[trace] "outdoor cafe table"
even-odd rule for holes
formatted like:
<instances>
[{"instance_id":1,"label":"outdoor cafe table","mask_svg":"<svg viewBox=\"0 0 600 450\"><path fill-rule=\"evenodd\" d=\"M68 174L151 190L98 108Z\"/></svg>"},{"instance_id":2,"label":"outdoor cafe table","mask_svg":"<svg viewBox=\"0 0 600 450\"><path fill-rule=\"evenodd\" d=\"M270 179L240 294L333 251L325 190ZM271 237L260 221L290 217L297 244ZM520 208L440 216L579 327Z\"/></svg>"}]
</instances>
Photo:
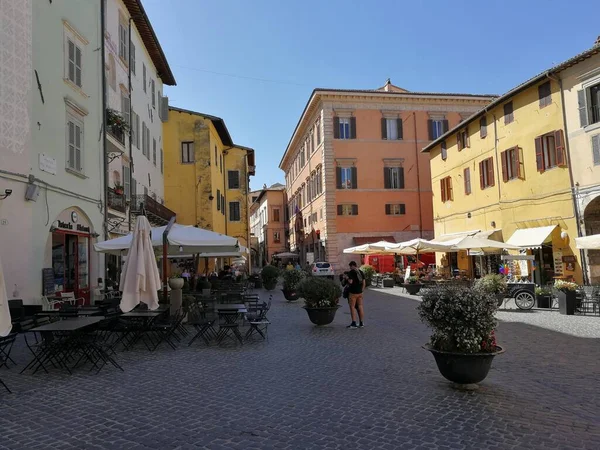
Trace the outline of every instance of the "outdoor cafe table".
<instances>
[{"instance_id":1,"label":"outdoor cafe table","mask_svg":"<svg viewBox=\"0 0 600 450\"><path fill-rule=\"evenodd\" d=\"M166 313L170 308L167 306L159 306L158 310L135 309L127 313L121 314L118 318L132 321L134 325L129 333L128 331L122 338L121 341L127 350L131 348L144 336L144 333L150 329L150 324L159 317ZM130 333L133 336L129 336Z\"/></svg>"},{"instance_id":2,"label":"outdoor cafe table","mask_svg":"<svg viewBox=\"0 0 600 450\"><path fill-rule=\"evenodd\" d=\"M223 310L229 310L227 311L236 310L240 313L245 313L247 312L247 308L245 304L224 304L220 303L222 304L215 304L214 308L216 311Z\"/></svg>"},{"instance_id":3,"label":"outdoor cafe table","mask_svg":"<svg viewBox=\"0 0 600 450\"><path fill-rule=\"evenodd\" d=\"M36 316L41 317L52 317L59 316L62 314L76 314L77 317L98 316L104 315L101 308L79 308L75 311L66 310L68 311L56 310L44 311L36 313Z\"/></svg>"}]
</instances>

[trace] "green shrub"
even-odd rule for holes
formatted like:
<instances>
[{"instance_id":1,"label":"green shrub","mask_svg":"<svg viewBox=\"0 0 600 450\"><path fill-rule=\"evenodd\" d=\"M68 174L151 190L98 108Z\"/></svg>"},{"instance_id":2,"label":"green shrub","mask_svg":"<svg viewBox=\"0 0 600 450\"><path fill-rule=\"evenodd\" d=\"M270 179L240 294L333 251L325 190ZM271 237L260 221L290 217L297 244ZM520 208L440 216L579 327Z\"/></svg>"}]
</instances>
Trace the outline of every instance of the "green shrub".
<instances>
[{"instance_id":1,"label":"green shrub","mask_svg":"<svg viewBox=\"0 0 600 450\"><path fill-rule=\"evenodd\" d=\"M305 307L310 308L324 308L337 306L342 293L340 286L333 281L322 277L308 277L301 281L297 288L298 293L305 301Z\"/></svg>"},{"instance_id":2,"label":"green shrub","mask_svg":"<svg viewBox=\"0 0 600 450\"><path fill-rule=\"evenodd\" d=\"M306 273L301 270L291 269L293 270L286 270L282 271L283 285L283 289L287 291L293 291L297 290L298 284L306 277Z\"/></svg>"},{"instance_id":3,"label":"green shrub","mask_svg":"<svg viewBox=\"0 0 600 450\"><path fill-rule=\"evenodd\" d=\"M539 286L535 288L535 292L536 296L547 296L552 295L552 290L548 287L541 287Z\"/></svg>"},{"instance_id":4,"label":"green shrub","mask_svg":"<svg viewBox=\"0 0 600 450\"><path fill-rule=\"evenodd\" d=\"M361 265L360 269L364 275L366 282L367 285L370 285L371 282L373 277L376 272L374 267L371 265Z\"/></svg>"},{"instance_id":5,"label":"green shrub","mask_svg":"<svg viewBox=\"0 0 600 450\"><path fill-rule=\"evenodd\" d=\"M488 274L476 281L475 288L491 294L501 294L507 292L507 284L506 279L504 276L497 274Z\"/></svg>"},{"instance_id":6,"label":"green shrub","mask_svg":"<svg viewBox=\"0 0 600 450\"><path fill-rule=\"evenodd\" d=\"M272 265L267 265L262 269L261 273L261 277L264 288L268 290L272 290L276 287L278 279L280 272L278 268Z\"/></svg>"},{"instance_id":7,"label":"green shrub","mask_svg":"<svg viewBox=\"0 0 600 450\"><path fill-rule=\"evenodd\" d=\"M408 283L411 284L415 284L419 283L419 278L416 276L410 276L408 279Z\"/></svg>"}]
</instances>

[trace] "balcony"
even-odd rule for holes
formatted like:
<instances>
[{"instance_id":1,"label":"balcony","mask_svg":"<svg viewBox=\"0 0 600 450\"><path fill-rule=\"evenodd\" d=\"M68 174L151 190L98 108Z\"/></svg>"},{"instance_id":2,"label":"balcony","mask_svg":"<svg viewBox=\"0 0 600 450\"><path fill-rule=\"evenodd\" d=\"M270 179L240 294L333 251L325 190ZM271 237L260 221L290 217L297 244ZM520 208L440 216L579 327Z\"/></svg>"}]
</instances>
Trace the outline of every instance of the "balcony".
<instances>
[{"instance_id":1,"label":"balcony","mask_svg":"<svg viewBox=\"0 0 600 450\"><path fill-rule=\"evenodd\" d=\"M121 194L117 194L113 188L108 188L108 198L107 202L108 204L108 208L122 213L126 213L126 199L125 195Z\"/></svg>"},{"instance_id":2,"label":"balcony","mask_svg":"<svg viewBox=\"0 0 600 450\"><path fill-rule=\"evenodd\" d=\"M112 136L119 143L124 146L125 144L125 134L123 130L115 127L113 126L108 126L107 128L108 134Z\"/></svg>"},{"instance_id":3,"label":"balcony","mask_svg":"<svg viewBox=\"0 0 600 450\"><path fill-rule=\"evenodd\" d=\"M131 210L133 214L138 215L145 214L150 222L152 224L158 226L166 225L172 217L176 215L175 213L146 194L140 194L132 196L131 205Z\"/></svg>"}]
</instances>

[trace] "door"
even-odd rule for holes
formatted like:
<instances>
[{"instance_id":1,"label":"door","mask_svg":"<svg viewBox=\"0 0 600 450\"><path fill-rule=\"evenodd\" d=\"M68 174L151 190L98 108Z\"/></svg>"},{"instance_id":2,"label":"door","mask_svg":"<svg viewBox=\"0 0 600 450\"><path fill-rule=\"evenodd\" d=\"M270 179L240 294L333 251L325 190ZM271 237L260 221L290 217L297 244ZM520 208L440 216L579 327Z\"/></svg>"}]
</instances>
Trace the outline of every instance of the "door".
<instances>
[{"instance_id":1,"label":"door","mask_svg":"<svg viewBox=\"0 0 600 450\"><path fill-rule=\"evenodd\" d=\"M86 304L89 303L90 296L89 281L89 237L71 234L65 234L65 268L63 292L73 292L76 298L84 298Z\"/></svg>"}]
</instances>

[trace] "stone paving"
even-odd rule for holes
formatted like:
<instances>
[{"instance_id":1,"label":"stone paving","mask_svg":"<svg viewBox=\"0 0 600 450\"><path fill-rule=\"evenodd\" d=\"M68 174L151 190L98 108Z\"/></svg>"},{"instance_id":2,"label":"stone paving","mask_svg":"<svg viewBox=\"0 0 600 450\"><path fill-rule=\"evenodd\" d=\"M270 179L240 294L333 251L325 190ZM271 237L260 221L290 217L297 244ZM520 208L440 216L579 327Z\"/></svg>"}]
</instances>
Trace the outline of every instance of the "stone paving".
<instances>
[{"instance_id":1,"label":"stone paving","mask_svg":"<svg viewBox=\"0 0 600 450\"><path fill-rule=\"evenodd\" d=\"M321 328L312 326L300 304L287 304L278 292L273 300L269 341L224 348L181 345L175 352L165 347L153 353L142 350L117 354L125 372L110 368L96 375L80 370L71 376L58 372L18 375L18 368L0 369L0 376L15 393L8 394L0 390L0 449L401 449L600 449L600 396L598 392L600 340L585 339L517 322L500 322L497 337L507 352L495 359L491 373L476 392L454 391L438 372L431 355L420 347L428 339L428 330L418 320L413 300L372 291L366 293L366 329L345 330L349 317L347 306L341 308L332 326ZM25 353L15 352L20 368L27 360Z\"/></svg>"}]
</instances>

